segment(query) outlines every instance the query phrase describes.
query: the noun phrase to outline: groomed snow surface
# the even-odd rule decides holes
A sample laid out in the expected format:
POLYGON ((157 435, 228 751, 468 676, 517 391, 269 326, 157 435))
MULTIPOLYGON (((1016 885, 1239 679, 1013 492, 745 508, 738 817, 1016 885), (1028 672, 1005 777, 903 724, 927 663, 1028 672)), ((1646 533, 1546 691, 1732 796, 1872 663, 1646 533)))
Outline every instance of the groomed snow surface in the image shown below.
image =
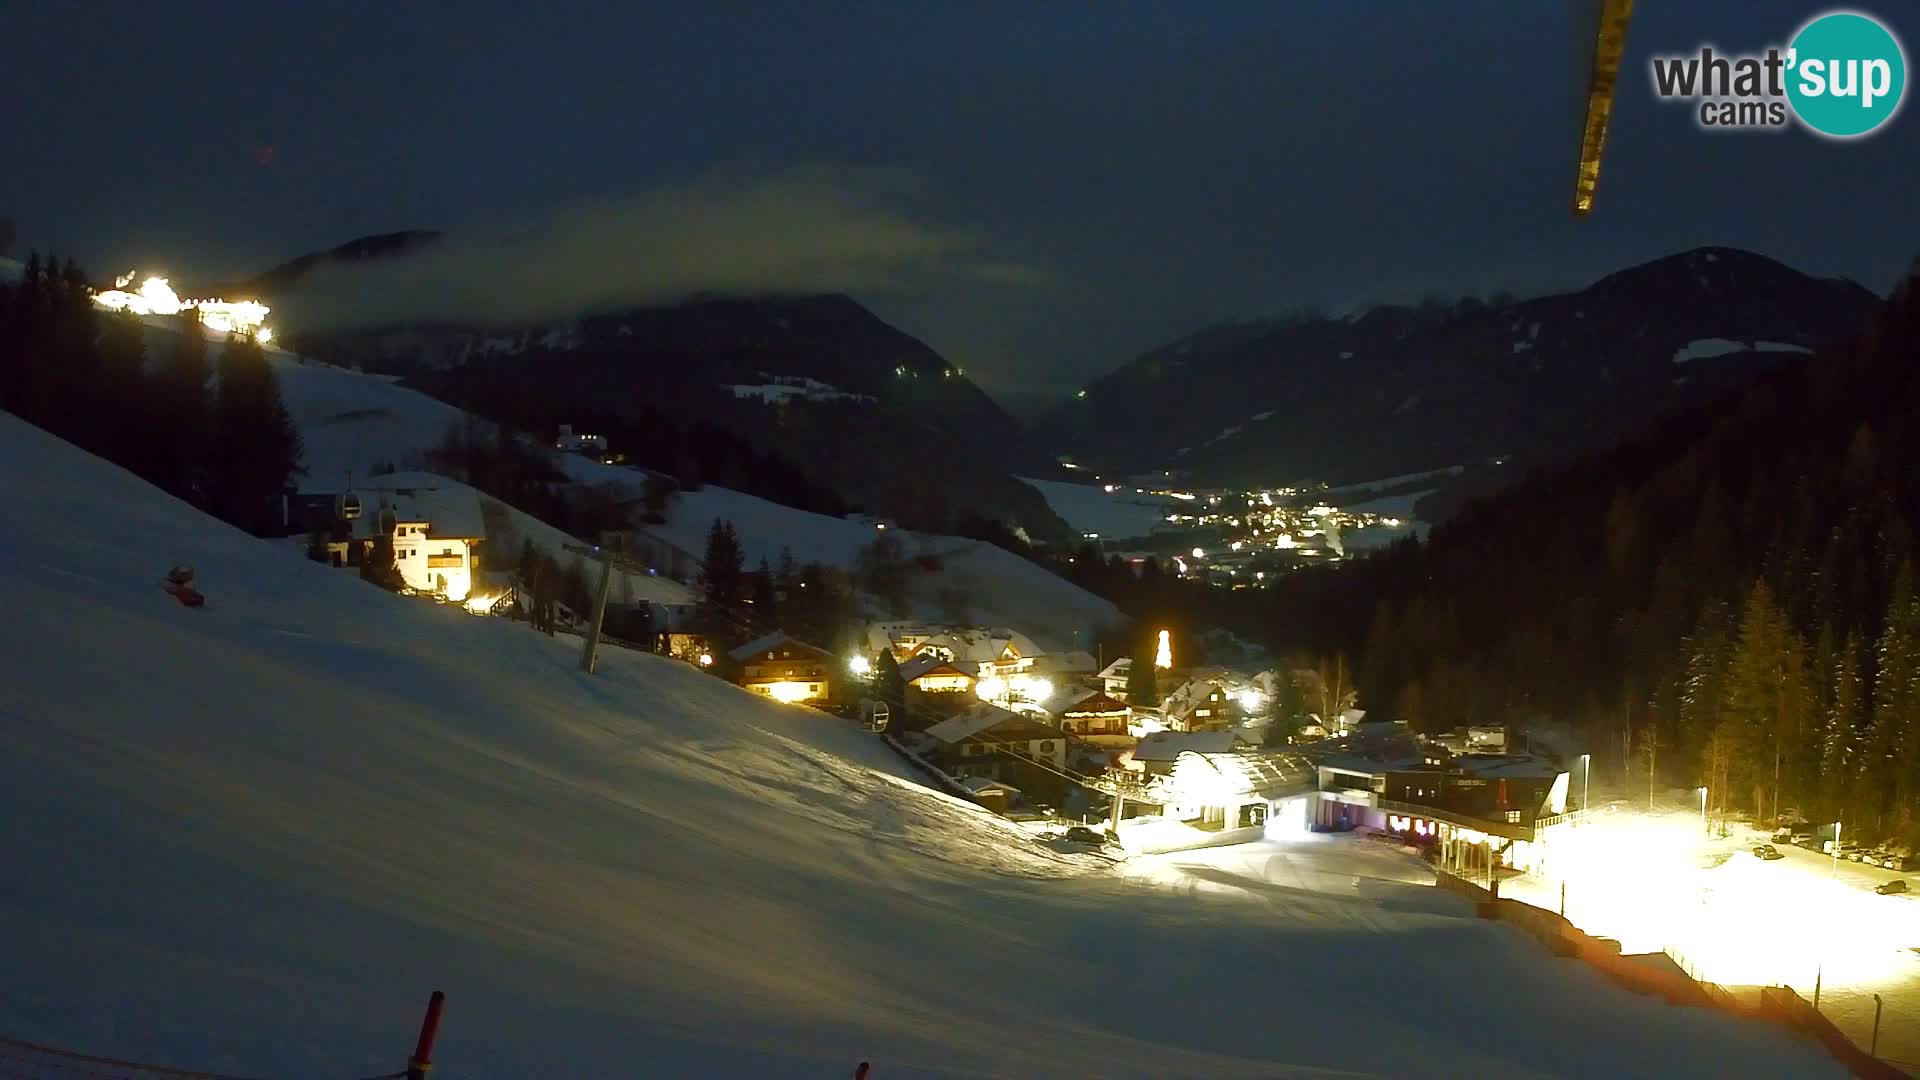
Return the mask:
POLYGON ((101 1054, 248 1075, 350 1078, 399 1068, 428 990, 449 992, 437 1077, 611 1076, 840 1077, 867 1058, 877 1079, 944 1076, 1827 1076, 1838 1072, 1814 1047, 1769 1028, 1628 995, 1428 887, 1417 862, 1343 837, 1176 855, 1124 865, 1049 850, 985 812, 927 790, 873 737, 825 715, 769 703, 668 659, 608 650, 595 677, 577 672, 574 642, 387 593, 226 527, 11 417, 0 417, 0 493, 10 511, 1 535, 0 830, 8 876, 0 895, 0 1034, 101 1054), (157 584, 173 562, 195 565, 208 607, 180 608, 157 584))

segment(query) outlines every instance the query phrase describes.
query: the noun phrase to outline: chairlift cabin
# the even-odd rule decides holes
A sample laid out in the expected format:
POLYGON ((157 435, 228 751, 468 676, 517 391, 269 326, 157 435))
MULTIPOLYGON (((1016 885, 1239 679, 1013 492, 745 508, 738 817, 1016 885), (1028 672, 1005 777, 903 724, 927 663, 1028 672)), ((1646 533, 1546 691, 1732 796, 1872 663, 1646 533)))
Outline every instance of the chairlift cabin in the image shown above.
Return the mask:
POLYGON ((887 702, 869 698, 862 701, 860 711, 864 727, 869 731, 880 732, 887 728, 890 718, 890 708, 887 702))
POLYGON ((352 522, 358 519, 363 509, 359 498, 356 494, 349 492, 341 495, 337 501, 337 517, 341 520, 352 522))

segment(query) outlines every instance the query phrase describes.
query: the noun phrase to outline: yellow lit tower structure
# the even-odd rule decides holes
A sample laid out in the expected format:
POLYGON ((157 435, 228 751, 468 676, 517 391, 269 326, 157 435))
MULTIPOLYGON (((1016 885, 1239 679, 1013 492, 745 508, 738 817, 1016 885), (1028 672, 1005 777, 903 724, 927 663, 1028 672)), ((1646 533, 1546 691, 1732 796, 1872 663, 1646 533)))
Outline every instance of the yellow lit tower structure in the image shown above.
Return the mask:
POLYGON ((1585 73, 1584 110, 1573 209, 1575 216, 1585 216, 1591 211, 1614 102, 1615 89, 1623 58, 1628 27, 1635 0, 1576 0, 1572 7, 1577 73, 1585 73))

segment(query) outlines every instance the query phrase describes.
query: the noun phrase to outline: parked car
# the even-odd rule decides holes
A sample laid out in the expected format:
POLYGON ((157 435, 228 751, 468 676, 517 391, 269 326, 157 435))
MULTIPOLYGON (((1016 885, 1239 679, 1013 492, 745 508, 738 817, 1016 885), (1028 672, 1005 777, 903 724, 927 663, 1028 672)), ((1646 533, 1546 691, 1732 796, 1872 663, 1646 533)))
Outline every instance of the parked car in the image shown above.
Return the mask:
POLYGON ((1764 861, 1771 861, 1783 859, 1784 855, 1771 844, 1764 844, 1754 847, 1753 852, 1755 857, 1764 861))
POLYGON ((1905 894, 1910 891, 1908 883, 1905 879, 1895 879, 1886 882, 1877 887, 1875 891, 1881 895, 1894 895, 1905 894))
POLYGON ((1863 862, 1867 854, 1865 849, 1848 845, 1843 845, 1841 858, 1853 862, 1863 862))
POLYGON ((1775 832, 1770 840, 1774 844, 1790 844, 1794 842, 1793 837, 1789 829, 1782 828, 1775 832))

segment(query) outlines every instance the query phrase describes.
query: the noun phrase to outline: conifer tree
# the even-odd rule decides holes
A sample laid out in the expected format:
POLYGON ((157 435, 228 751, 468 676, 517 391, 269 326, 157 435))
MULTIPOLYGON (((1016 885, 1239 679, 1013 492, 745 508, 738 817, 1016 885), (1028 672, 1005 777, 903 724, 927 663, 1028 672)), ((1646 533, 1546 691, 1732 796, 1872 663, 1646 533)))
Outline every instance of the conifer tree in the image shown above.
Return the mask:
POLYGON ((716 517, 709 532, 702 569, 700 614, 703 632, 718 649, 725 643, 739 644, 740 639, 740 609, 742 605, 743 553, 731 523, 716 517))
POLYGON ((774 576, 766 560, 761 558, 752 591, 752 622, 756 635, 769 633, 779 628, 781 614, 776 596, 774 576))
POLYGON ((216 512, 229 523, 261 534, 272 523, 275 504, 292 475, 300 471, 303 443, 280 394, 277 380, 257 340, 236 333, 230 337, 221 358, 219 381, 213 409, 213 458, 211 468, 216 512))
POLYGON ((906 685, 891 650, 882 650, 875 669, 874 686, 875 697, 889 706, 889 728, 896 730, 918 730, 907 715, 906 700, 906 685))
POLYGON ((204 505, 210 480, 211 423, 212 409, 208 351, 197 307, 182 311, 177 337, 156 376, 152 410, 155 419, 154 456, 156 460, 155 481, 167 491, 190 502, 204 505))

